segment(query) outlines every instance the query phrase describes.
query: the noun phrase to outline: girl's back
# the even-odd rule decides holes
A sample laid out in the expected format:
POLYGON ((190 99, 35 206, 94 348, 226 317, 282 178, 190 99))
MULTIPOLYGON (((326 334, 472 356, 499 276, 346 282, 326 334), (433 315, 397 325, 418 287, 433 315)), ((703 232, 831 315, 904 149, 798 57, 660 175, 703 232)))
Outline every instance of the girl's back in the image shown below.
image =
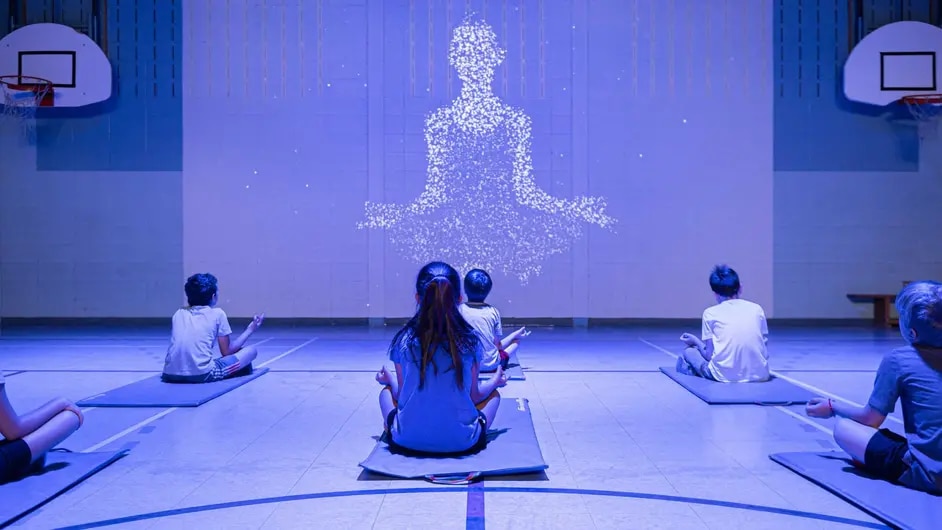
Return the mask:
POLYGON ((403 370, 396 419, 390 427, 393 441, 399 445, 417 451, 437 453, 461 452, 470 449, 480 437, 482 426, 479 420, 480 415, 471 397, 471 386, 476 384, 472 370, 475 363, 480 361, 481 349, 477 348, 462 353, 462 387, 456 384, 455 369, 449 352, 441 346, 437 347, 426 370, 424 384, 420 384, 421 346, 418 340, 412 336, 411 340, 402 340, 390 353, 390 358, 403 370))

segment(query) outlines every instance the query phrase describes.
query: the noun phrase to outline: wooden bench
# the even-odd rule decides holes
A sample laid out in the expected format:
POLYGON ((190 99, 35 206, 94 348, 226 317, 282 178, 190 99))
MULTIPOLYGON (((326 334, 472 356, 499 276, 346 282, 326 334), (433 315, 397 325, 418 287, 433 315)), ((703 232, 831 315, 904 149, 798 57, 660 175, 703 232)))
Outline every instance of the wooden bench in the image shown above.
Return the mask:
POLYGON ((874 325, 888 327, 898 325, 898 319, 891 318, 891 309, 895 303, 896 298, 896 294, 848 294, 847 297, 852 303, 871 303, 873 306, 873 319, 874 325))

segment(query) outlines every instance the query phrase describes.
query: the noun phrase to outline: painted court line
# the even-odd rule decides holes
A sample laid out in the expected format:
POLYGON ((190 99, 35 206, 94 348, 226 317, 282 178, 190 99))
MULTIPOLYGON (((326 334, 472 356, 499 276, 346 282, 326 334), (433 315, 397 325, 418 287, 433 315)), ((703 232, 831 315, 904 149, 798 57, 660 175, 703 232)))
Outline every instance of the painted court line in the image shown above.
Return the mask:
MULTIPOLYGON (((542 488, 499 486, 488 486, 481 484, 479 490, 481 494, 512 493, 588 496, 627 499, 649 500, 689 505, 708 506, 778 515, 845 525, 853 527, 879 529, 886 528, 885 524, 798 510, 714 499, 625 491, 601 490, 566 488, 542 488)), ((365 497, 376 495, 454 494, 462 491, 477 494, 478 490, 439 486, 435 487, 391 488, 310 493, 234 501, 158 511, 61 527, 58 530, 73 530, 99 528, 176 516, 280 503, 342 498, 365 497)), ((475 513, 471 517, 465 528, 483 528, 483 520, 479 522, 475 513)), ((783 527, 789 523, 783 522, 783 527)))
POLYGON ((485 530, 485 521, 486 517, 485 510, 485 491, 483 483, 477 482, 468 485, 466 516, 466 530, 485 530))
MULTIPOLYGON (((770 370, 771 374, 784 380, 810 391, 815 392, 822 396, 835 400, 840 401, 853 406, 862 407, 862 405, 824 390, 789 377, 785 376, 778 372, 770 370)), ((658 345, 639 337, 639 341, 668 355, 675 359, 680 356, 658 345)), ((812 424, 817 428, 822 426, 805 418, 801 418, 805 423, 812 424)), ((901 420, 892 416, 887 416, 887 419, 903 425, 901 420)), ((795 417, 801 417, 792 412, 780 407, 775 407, 795 417)))
MULTIPOLYGON (((162 418, 179 409, 179 407, 172 407, 164 410, 112 436, 107 439, 84 450, 83 452, 93 452, 106 446, 136 431, 161 418, 162 418)), ((259 366, 262 367, 300 349, 316 340, 315 338, 287 351, 259 366)), ((87 409, 83 409, 83 413, 97 408, 92 407, 87 409)), ((255 344, 261 344, 261 341, 255 344)))
POLYGON ((93 452, 98 450, 151 423, 179 409, 175 407, 164 410, 120 432, 97 444, 85 449, 83 452, 93 452))
POLYGON ((832 433, 831 429, 814 421, 807 417, 792 411, 782 406, 776 406, 775 408, 780 411, 830 436, 832 433))
POLYGON ((300 345, 288 350, 285 352, 265 362, 258 365, 261 368, 266 366, 284 357, 297 351, 318 340, 316 337, 305 342, 300 345))

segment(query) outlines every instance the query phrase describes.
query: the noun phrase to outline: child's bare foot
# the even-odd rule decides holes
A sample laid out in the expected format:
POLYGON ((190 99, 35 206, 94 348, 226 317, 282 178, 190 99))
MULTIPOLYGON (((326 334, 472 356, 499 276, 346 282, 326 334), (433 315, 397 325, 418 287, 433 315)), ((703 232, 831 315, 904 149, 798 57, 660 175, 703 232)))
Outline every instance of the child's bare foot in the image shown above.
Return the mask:
POLYGON ((391 376, 384 366, 376 375, 376 380, 379 384, 384 385, 391 385, 391 376))

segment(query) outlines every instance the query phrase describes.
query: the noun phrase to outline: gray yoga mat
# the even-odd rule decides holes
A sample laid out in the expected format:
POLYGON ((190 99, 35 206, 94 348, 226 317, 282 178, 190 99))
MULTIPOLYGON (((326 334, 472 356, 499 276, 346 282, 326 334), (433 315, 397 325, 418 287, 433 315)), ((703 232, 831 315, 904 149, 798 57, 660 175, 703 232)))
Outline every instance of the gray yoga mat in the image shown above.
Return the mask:
POLYGON ((542 471, 548 468, 544 460, 534 428, 527 399, 503 397, 500 403, 493 427, 488 432, 489 441, 487 447, 476 454, 458 457, 425 457, 407 456, 392 453, 385 442, 379 440, 370 455, 359 465, 366 470, 384 475, 408 479, 423 478, 434 482, 451 483, 463 483, 482 476, 502 476, 542 471))
POLYGON ((771 459, 852 504, 876 518, 894 527, 910 530, 925 530, 942 527, 942 497, 914 490, 876 478, 870 477, 854 467, 849 456, 839 451, 829 452, 796 452, 772 454, 771 459))
POLYGON ((747 404, 758 405, 788 405, 806 403, 816 395, 803 388, 777 377, 765 382, 741 383, 720 383, 699 377, 678 373, 675 366, 659 367, 659 370, 690 392, 708 404, 717 405, 747 404))
POLYGON ((78 402, 79 407, 108 407, 121 408, 144 407, 158 408, 165 407, 197 407, 237 388, 267 373, 269 368, 256 368, 252 374, 210 383, 184 384, 162 382, 159 375, 151 377, 86 398, 78 402))
MULTIPOLYGON (((526 378, 515 351, 510 357, 508 361, 508 369, 504 371, 509 377, 510 380, 525 380, 526 378)), ((487 379, 491 377, 494 372, 479 372, 479 379, 487 379)))
POLYGON ((14 482, 0 485, 0 528, 9 525, 42 506, 125 455, 128 451, 81 453, 58 452, 54 451, 47 454, 46 463, 43 470, 14 482))

